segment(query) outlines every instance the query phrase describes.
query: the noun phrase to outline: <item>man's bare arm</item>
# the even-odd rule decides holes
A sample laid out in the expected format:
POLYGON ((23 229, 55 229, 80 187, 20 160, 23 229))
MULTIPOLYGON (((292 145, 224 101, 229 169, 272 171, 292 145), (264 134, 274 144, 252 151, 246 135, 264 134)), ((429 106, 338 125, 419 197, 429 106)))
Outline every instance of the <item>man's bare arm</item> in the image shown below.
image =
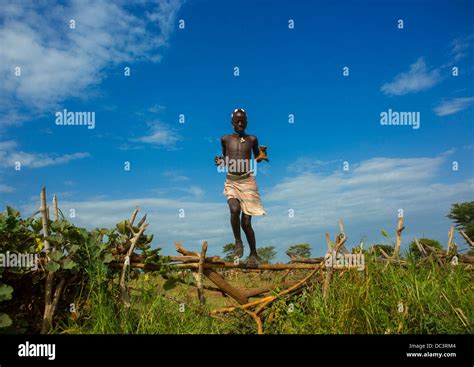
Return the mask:
POLYGON ((225 161, 224 161, 226 153, 226 146, 224 136, 221 139, 222 152, 222 156, 217 155, 214 160, 215 165, 218 166, 223 166, 225 161))
POLYGON ((225 159, 226 153, 226 147, 225 138, 223 135, 221 138, 222 154, 225 159))
POLYGON ((256 136, 255 135, 254 140, 252 147, 253 152, 254 156, 254 160, 255 159, 259 156, 260 152, 259 146, 258 144, 258 140, 256 136))

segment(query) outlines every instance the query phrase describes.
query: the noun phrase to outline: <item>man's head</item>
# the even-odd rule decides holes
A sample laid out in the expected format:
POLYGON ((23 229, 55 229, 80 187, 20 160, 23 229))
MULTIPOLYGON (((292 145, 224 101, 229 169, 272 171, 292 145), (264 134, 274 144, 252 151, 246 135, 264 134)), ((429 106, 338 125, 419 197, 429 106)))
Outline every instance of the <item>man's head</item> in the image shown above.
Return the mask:
POLYGON ((234 129, 234 131, 240 134, 244 132, 247 126, 247 116, 245 111, 241 108, 238 108, 233 111, 232 116, 232 125, 234 129))

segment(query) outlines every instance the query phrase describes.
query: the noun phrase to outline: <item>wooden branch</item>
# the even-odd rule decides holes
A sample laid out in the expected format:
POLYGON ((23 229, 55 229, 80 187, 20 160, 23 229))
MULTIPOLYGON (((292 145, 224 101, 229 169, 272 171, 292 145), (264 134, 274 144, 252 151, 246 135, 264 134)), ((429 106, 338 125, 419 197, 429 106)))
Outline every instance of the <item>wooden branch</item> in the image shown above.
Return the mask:
POLYGON ((204 264, 206 256, 208 245, 207 241, 204 241, 201 252, 200 257, 198 268, 197 279, 198 296, 199 300, 202 305, 205 303, 205 300, 203 286, 202 280, 203 282, 203 276, 204 264))
POLYGON ((390 257, 382 248, 378 248, 378 249, 383 256, 387 259, 390 259, 390 257))
MULTIPOLYGON (((128 264, 125 260, 123 266, 120 281, 120 287, 121 299, 124 304, 127 308, 130 307, 130 296, 126 288, 125 283, 125 278, 126 274, 127 266, 129 266, 130 260, 128 264)), ((131 245, 127 253, 127 256, 129 260, 136 244, 143 233, 148 226, 148 224, 143 224, 140 228, 138 233, 135 235, 131 241, 131 245)), ((138 211, 137 207, 134 212, 135 216, 138 211)))
POLYGON ((399 257, 400 248, 401 244, 401 232, 403 231, 404 227, 403 222, 404 224, 404 219, 402 215, 398 220, 397 230, 396 239, 396 244, 394 252, 392 258, 395 259, 399 257))
POLYGON ((182 247, 182 243, 180 242, 175 242, 176 250, 177 252, 183 254, 181 255, 190 256, 199 256, 198 253, 191 251, 186 250, 182 247))
POLYGON ((262 335, 263 333, 262 322, 259 316, 254 312, 248 310, 244 310, 244 312, 248 314, 253 318, 257 325, 257 331, 258 335, 262 335))
POLYGON ((346 241, 346 237, 345 234, 341 233, 336 236, 336 243, 334 247, 334 252, 337 254, 342 246, 343 246, 346 241))
POLYGON ((55 193, 53 196, 53 204, 54 216, 54 220, 57 221, 59 220, 59 210, 58 208, 57 197, 55 193))
POLYGON ((448 233, 448 241, 447 250, 446 254, 449 255, 453 247, 453 239, 454 229, 454 225, 452 225, 448 233))
POLYGON ((326 232, 325 236, 328 248, 328 253, 332 253, 332 242, 330 240, 330 236, 328 232, 326 232))
POLYGON ((48 221, 49 217, 48 209, 46 203, 46 190, 44 186, 43 187, 40 194, 40 211, 42 218, 43 234, 45 238, 44 243, 44 249, 48 255, 50 249, 50 245, 49 240, 45 239, 50 236, 49 235, 49 225, 48 221))
POLYGON ((56 287, 51 308, 52 317, 54 317, 55 312, 57 308, 58 303, 62 293, 65 283, 65 279, 64 277, 60 279, 59 283, 56 287))
MULTIPOLYGON (((180 256, 162 256, 168 258, 170 262, 189 263, 199 263, 200 257, 198 256, 187 256, 184 255, 180 256)), ((216 256, 206 257, 205 260, 206 263, 223 264, 224 262, 220 257, 216 256)), ((148 258, 142 255, 132 254, 129 262, 143 262, 148 258)), ((123 262, 127 255, 116 255, 119 262, 123 262)))
MULTIPOLYGON (((224 296, 226 296, 226 294, 220 289, 221 288, 204 285, 203 284, 203 289, 207 290, 207 291, 219 293, 224 296)), ((197 288, 197 287, 196 283, 190 283, 183 280, 179 278, 174 278, 175 280, 181 284, 192 287, 197 288)), ((162 277, 167 280, 167 279, 171 279, 165 274, 161 274, 162 277)), ((131 286, 130 289, 132 289, 131 286)))
MULTIPOLYGON (((289 269, 313 269, 322 267, 325 264, 260 264, 255 268, 248 268, 243 264, 237 264, 225 262, 221 264, 213 263, 205 263, 203 267, 207 269, 220 268, 245 269, 249 269, 253 270, 257 269, 264 270, 270 270, 279 271, 289 269)), ((173 265, 178 268, 189 269, 197 269, 198 265, 193 263, 188 264, 179 264, 173 265)))
POLYGON ((143 224, 144 223, 145 223, 147 216, 147 214, 145 214, 142 219, 141 219, 137 225, 137 227, 141 227, 143 224))
POLYGON ((333 268, 332 267, 326 269, 325 276, 322 289, 323 291, 323 296, 326 301, 329 294, 329 289, 332 277, 333 272, 333 268))
POLYGON ((305 258, 298 256, 295 255, 291 253, 287 252, 286 254, 290 257, 290 262, 293 263, 304 263, 317 264, 322 262, 323 260, 324 262, 324 257, 312 258, 305 258))
POLYGON ((292 292, 303 286, 318 270, 319 269, 314 269, 309 275, 298 282, 292 286, 283 291, 267 300, 260 304, 260 306, 254 312, 258 315, 263 309, 269 305, 275 300, 280 297, 284 295, 292 292))
MULTIPOLYGON (((47 333, 50 329, 52 325, 53 315, 52 302, 53 304, 53 297, 55 274, 54 272, 47 272, 45 284, 45 298, 43 318, 42 326, 41 330, 41 334, 47 333)), ((47 257, 47 261, 49 261, 48 255, 52 249, 49 242, 46 238, 50 236, 49 229, 49 213, 48 208, 46 204, 46 190, 44 186, 43 187, 40 194, 40 211, 42 219, 43 234, 45 238, 44 243, 44 249, 46 253, 47 257)))
POLYGON ((462 236, 467 242, 470 246, 474 246, 474 243, 463 230, 460 230, 459 232, 462 236))
MULTIPOLYGON (((265 270, 280 271, 288 269, 318 269, 324 267, 324 262, 317 264, 260 264, 255 268, 248 268, 243 264, 237 264, 225 262, 223 263, 210 263, 204 262, 204 269, 220 269, 225 268, 247 270, 245 271, 265 270)), ((160 265, 150 264, 137 263, 131 262, 129 267, 134 268, 143 269, 153 271, 158 270, 162 267, 160 265)), ((185 263, 181 264, 168 264, 175 268, 197 270, 199 265, 196 263, 185 263)), ((111 263, 111 267, 121 267, 121 263, 114 262, 116 263, 111 263)))
POLYGON ((47 334, 50 329, 52 325, 53 315, 52 303, 53 299, 53 293, 55 276, 55 272, 47 272, 46 278, 45 293, 45 299, 43 319, 41 331, 40 334, 47 334))
POLYGON ((130 218, 129 222, 130 228, 132 228, 137 215, 139 211, 139 209, 140 208, 136 207, 133 212, 130 218))
POLYGON ((415 236, 414 239, 415 242, 419 250, 421 255, 425 257, 427 256, 427 253, 425 249, 415 236))
POLYGON ((221 313, 228 313, 232 312, 236 310, 244 310, 250 307, 252 307, 260 304, 272 298, 274 296, 267 296, 267 297, 248 303, 237 306, 228 307, 214 310, 212 310, 210 314, 213 315, 221 313))
POLYGON ((290 287, 297 283, 298 282, 283 282, 283 283, 276 285, 275 284, 269 285, 264 286, 256 288, 251 288, 244 291, 245 294, 247 298, 255 297, 273 290, 279 287, 290 287))
POLYGON ((244 304, 248 302, 248 299, 244 293, 240 290, 232 286, 228 283, 225 280, 220 274, 211 269, 207 269, 203 263, 203 273, 207 278, 224 292, 240 304, 244 304))
MULTIPOLYGON (((296 290, 300 287, 316 273, 320 269, 316 268, 308 276, 294 284, 294 285, 276 295, 268 296, 259 300, 237 306, 224 308, 211 311, 211 315, 221 313, 225 313, 232 312, 236 310, 244 310, 250 307, 261 305, 265 304, 264 308, 265 307, 272 302, 277 298, 283 295, 287 294, 296 290)), ((263 308, 255 310, 255 313, 258 314, 263 308)))

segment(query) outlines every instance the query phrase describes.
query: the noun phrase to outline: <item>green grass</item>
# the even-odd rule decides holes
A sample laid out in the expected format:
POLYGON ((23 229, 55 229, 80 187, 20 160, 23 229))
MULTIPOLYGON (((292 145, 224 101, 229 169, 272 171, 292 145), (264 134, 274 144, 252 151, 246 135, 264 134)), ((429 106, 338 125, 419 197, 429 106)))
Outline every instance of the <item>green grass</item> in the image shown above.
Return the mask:
MULTIPOLYGON (((300 294, 286 297, 277 301, 263 313, 265 333, 311 334, 426 334, 439 333, 444 334, 473 333, 474 309, 474 296, 471 273, 460 267, 441 267, 433 263, 417 268, 412 260, 408 259, 408 268, 389 266, 384 271, 384 265, 367 260, 365 271, 334 272, 327 300, 323 297, 320 282, 315 282, 300 294)), ((163 291, 163 281, 159 275, 142 275, 132 282, 132 306, 128 311, 119 304, 116 288, 99 281, 93 283, 89 294, 88 307, 77 321, 68 320, 60 323, 54 332, 117 334, 181 334, 256 333, 256 327, 251 317, 242 312, 215 318, 208 316, 208 310, 233 304, 229 299, 220 297, 213 293, 206 293, 207 305, 203 308, 198 305, 195 288, 180 285, 169 291, 163 291), (179 308, 184 303, 185 309, 179 308)), ((244 274, 234 284, 238 286, 257 286, 262 284, 260 280, 244 274)), ((304 277, 301 270, 294 279, 304 277)))

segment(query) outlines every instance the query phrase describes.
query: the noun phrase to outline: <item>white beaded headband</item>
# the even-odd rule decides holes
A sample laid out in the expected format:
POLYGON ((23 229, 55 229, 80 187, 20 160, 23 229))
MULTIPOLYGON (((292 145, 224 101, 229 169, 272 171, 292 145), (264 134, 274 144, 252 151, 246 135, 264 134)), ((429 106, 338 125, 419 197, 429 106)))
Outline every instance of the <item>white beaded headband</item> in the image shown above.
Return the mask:
POLYGON ((236 108, 232 113, 231 115, 232 119, 234 114, 235 113, 239 111, 244 112, 246 115, 246 111, 244 109, 240 108, 236 108))

